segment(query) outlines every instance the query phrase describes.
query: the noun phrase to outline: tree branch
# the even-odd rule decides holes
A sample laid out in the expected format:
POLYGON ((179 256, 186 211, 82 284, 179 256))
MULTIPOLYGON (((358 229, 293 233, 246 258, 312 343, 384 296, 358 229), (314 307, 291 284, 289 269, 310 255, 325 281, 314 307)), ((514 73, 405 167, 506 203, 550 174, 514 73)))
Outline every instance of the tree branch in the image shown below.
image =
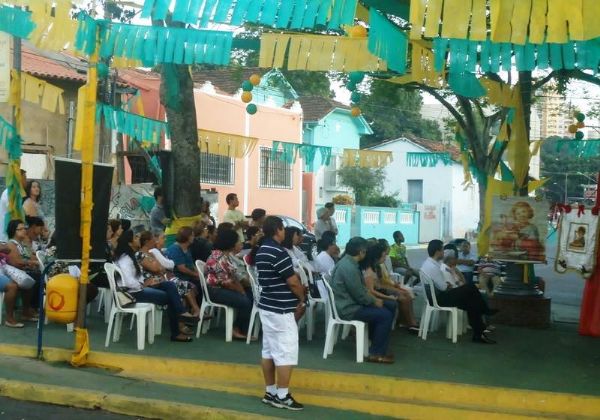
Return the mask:
POLYGON ((552 71, 547 75, 543 78, 536 82, 532 85, 532 90, 534 91, 540 88, 547 83, 552 79, 557 76, 557 71, 552 71))
POLYGON ((581 70, 565 70, 565 73, 567 77, 580 80, 600 86, 600 78, 597 77, 591 74, 586 73, 581 70))
POLYGON ((467 126, 463 117, 460 113, 457 108, 450 103, 434 88, 424 85, 420 84, 416 84, 418 88, 430 94, 436 98, 452 115, 456 120, 460 126, 463 130, 467 130, 467 126))

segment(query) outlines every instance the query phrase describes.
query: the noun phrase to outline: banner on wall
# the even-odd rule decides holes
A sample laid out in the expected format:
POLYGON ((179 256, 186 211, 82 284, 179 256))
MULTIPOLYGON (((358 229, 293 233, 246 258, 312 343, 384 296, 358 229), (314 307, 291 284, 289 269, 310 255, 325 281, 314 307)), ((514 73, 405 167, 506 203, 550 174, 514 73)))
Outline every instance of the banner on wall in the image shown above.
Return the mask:
POLYGON ((578 272, 585 278, 589 278, 593 272, 595 267, 598 238, 598 216, 591 213, 591 210, 584 210, 583 212, 573 211, 563 214, 559 222, 559 242, 555 264, 555 270, 559 273, 564 273, 569 270, 578 272))
POLYGON ((11 63, 10 56, 10 36, 6 33, 0 31, 0 102, 5 103, 9 101, 10 91, 10 67, 11 63))
POLYGON ((542 263, 546 261, 545 242, 547 234, 547 203, 537 200, 533 197, 513 197, 493 196, 492 221, 490 231, 490 241, 488 254, 490 258, 507 261, 535 263, 542 263))

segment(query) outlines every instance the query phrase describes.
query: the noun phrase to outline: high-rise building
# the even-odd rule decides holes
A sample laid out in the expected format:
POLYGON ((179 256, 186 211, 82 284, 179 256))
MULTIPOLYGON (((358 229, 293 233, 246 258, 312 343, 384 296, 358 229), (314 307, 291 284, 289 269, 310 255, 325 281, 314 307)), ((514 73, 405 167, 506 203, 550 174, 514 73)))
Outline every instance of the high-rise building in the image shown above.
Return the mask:
POLYGON ((562 137, 568 134, 567 128, 570 123, 569 114, 569 110, 564 96, 552 91, 545 91, 539 99, 537 106, 537 111, 540 118, 540 135, 542 139, 552 136, 558 136, 562 137))

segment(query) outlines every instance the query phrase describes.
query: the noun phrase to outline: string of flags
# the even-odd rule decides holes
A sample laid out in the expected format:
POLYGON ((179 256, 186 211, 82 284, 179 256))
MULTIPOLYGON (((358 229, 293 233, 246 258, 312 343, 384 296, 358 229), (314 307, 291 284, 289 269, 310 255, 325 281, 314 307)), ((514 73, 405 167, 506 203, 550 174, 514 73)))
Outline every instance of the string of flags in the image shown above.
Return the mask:
POLYGON ((319 152, 321 159, 321 163, 324 167, 330 164, 332 152, 332 148, 327 146, 319 146, 301 143, 291 143, 278 141, 274 141, 272 146, 271 155, 271 159, 283 161, 289 164, 294 164, 298 156, 299 156, 303 159, 307 170, 312 167, 317 152, 319 152))
POLYGON ((168 122, 153 119, 119 109, 104 103, 98 103, 96 106, 96 119, 99 121, 102 117, 107 128, 124 134, 141 143, 146 146, 152 144, 159 145, 161 139, 165 136, 169 136, 168 122))
POLYGON ((406 156, 406 162, 407 166, 412 167, 435 167, 439 162, 446 166, 452 164, 452 159, 449 153, 445 152, 408 152, 406 156))
POLYGON ((342 158, 343 166, 351 167, 376 168, 383 168, 393 161, 392 151, 376 151, 370 150, 348 149, 344 149, 342 158))

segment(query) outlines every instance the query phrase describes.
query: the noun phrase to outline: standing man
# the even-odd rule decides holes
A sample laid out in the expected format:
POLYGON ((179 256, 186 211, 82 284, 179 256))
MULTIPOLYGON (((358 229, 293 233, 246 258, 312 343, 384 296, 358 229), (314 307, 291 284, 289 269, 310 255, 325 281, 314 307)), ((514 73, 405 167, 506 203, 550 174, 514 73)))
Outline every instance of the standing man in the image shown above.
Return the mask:
POLYGON ((258 305, 263 330, 262 367, 266 390, 262 402, 275 407, 298 411, 303 409, 303 405, 295 401, 288 390, 293 368, 298 363, 298 332, 297 321, 305 311, 306 292, 293 268, 292 260, 286 250, 280 244, 286 238, 282 219, 275 216, 268 216, 263 224, 264 240, 255 257, 259 285, 262 289, 258 305))
MULTIPOLYGON (((466 311, 468 316, 469 324, 471 326, 473 333, 472 341, 485 344, 494 344, 497 343, 486 335, 487 331, 483 319, 483 315, 493 316, 497 311, 489 308, 481 296, 480 292, 472 283, 459 286, 456 287, 445 279, 441 267, 441 262, 444 257, 443 242, 440 240, 433 240, 429 242, 427 250, 429 256, 422 265, 421 270, 423 276, 427 276, 433 283, 436 297, 440 306, 455 307, 466 311)), ((429 299, 430 293, 426 286, 426 292, 429 299)))
POLYGON ((329 221, 328 221, 330 228, 329 230, 333 232, 337 237, 338 233, 338 228, 335 219, 335 206, 333 202, 329 202, 325 204, 325 208, 328 210, 329 214, 329 221))
POLYGON ((238 237, 243 244, 245 240, 243 230, 248 227, 248 223, 245 217, 241 211, 237 210, 239 203, 238 197, 235 193, 231 193, 226 196, 226 203, 228 207, 228 211, 225 211, 223 221, 233 224, 234 228, 238 234, 238 237))
MULTIPOLYGON (((8 238, 7 234, 6 229, 11 218, 9 215, 9 205, 8 188, 5 189, 0 197, 0 242, 8 242, 8 238)), ((26 188, 27 182, 26 171, 21 168, 21 184, 24 190, 26 188)))
POLYGON ((156 202, 150 213, 150 226, 152 232, 165 232, 166 226, 170 224, 170 219, 166 215, 164 207, 164 198, 163 193, 161 187, 156 187, 154 191, 154 197, 156 202))
POLYGON ((411 267, 406 256, 406 247, 403 243, 405 239, 401 231, 394 231, 393 236, 394 244, 391 244, 389 256, 391 260, 393 269, 394 272, 404 276, 404 282, 405 284, 409 283, 412 277, 417 278, 413 284, 418 283, 419 277, 417 270, 411 267))

